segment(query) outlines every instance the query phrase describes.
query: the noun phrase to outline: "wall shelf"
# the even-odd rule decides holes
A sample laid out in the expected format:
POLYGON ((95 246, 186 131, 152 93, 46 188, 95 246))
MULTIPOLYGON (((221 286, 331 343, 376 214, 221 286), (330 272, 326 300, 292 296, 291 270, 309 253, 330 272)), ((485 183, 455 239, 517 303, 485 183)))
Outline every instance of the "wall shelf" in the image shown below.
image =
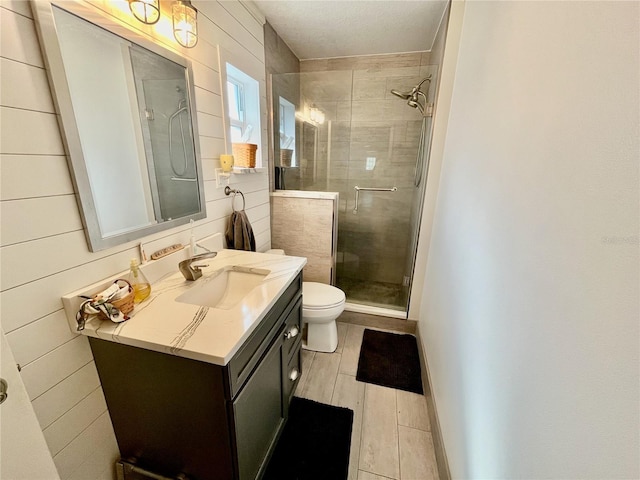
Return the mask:
POLYGON ((251 168, 247 167, 233 167, 232 171, 228 172, 224 172, 221 168, 215 168, 216 176, 216 185, 218 188, 229 185, 231 180, 232 176, 237 175, 253 174, 260 173, 264 173, 267 171, 266 167, 251 168))

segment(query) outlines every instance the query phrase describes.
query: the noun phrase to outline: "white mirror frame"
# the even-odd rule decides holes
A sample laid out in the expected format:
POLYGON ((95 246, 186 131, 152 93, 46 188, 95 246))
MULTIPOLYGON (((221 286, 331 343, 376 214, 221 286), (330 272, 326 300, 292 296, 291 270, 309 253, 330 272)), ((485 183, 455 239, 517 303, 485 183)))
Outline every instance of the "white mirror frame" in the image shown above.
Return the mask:
POLYGON ((93 252, 116 246, 134 240, 206 217, 206 207, 198 130, 197 126, 193 74, 190 61, 144 37, 127 24, 108 15, 91 6, 74 1, 64 0, 32 0, 31 4, 50 85, 69 166, 89 248, 93 252), (189 106, 191 113, 200 206, 200 212, 107 237, 102 236, 80 139, 53 14, 53 5, 61 8, 93 24, 172 61, 184 67, 187 72, 187 87, 189 94, 189 106))

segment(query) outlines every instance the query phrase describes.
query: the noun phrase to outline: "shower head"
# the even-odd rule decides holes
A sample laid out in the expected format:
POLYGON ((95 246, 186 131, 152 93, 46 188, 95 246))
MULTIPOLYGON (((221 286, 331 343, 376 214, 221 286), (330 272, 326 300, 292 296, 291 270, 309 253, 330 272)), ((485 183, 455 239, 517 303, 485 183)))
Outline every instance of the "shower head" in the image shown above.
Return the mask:
POLYGON ((390 92, 394 95, 405 100, 407 100, 411 98, 413 94, 413 92, 401 92, 397 90, 393 89, 390 92))
POLYGON ((424 117, 428 100, 427 95, 421 90, 421 86, 426 82, 430 85, 432 76, 429 75, 423 79, 409 92, 401 92, 394 89, 390 90, 392 94, 407 101, 407 103, 410 107, 418 109, 424 117), (422 97, 422 102, 420 101, 420 97, 422 97))

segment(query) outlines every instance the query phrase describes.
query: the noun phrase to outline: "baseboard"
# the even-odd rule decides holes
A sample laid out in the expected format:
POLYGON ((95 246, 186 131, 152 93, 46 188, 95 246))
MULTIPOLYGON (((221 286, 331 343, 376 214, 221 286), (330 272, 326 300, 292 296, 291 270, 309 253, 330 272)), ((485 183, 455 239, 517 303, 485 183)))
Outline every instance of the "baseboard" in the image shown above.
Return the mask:
POLYGON ((344 311, 337 319, 338 322, 361 325, 367 327, 389 330, 397 332, 415 334, 417 322, 409 320, 379 316, 363 313, 348 311, 344 311))
POLYGON ((431 431, 434 447, 439 476, 439 480, 450 480, 451 478, 444 445, 443 441, 435 403, 432 393, 432 386, 430 380, 430 375, 426 356, 423 350, 423 344, 421 339, 419 326, 417 324, 415 334, 417 339, 422 373, 423 386, 425 387, 425 395, 427 402, 429 418, 431 426, 431 431))

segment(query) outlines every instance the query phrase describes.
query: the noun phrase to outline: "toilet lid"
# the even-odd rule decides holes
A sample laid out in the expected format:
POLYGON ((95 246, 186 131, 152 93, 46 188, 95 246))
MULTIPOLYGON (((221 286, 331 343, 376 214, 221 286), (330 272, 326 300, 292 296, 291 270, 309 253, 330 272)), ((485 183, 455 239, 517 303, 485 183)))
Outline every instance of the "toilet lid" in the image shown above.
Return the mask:
POLYGON ((346 298, 343 291, 333 286, 315 282, 303 282, 303 307, 312 309, 325 308, 329 308, 344 303, 346 298))

